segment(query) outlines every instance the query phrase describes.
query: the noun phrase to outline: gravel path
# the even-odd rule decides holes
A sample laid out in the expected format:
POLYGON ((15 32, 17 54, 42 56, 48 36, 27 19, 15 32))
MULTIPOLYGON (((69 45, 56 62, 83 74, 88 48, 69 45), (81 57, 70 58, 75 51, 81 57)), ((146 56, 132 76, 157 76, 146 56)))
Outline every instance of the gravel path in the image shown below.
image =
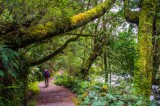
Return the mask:
POLYGON ((73 102, 73 100, 76 96, 70 91, 66 88, 62 87, 64 86, 59 86, 51 84, 52 82, 50 78, 50 81, 48 82, 50 82, 48 87, 44 87, 44 82, 40 82, 38 86, 39 86, 40 90, 40 94, 38 95, 37 100, 38 105, 36 106, 76 106, 73 102))

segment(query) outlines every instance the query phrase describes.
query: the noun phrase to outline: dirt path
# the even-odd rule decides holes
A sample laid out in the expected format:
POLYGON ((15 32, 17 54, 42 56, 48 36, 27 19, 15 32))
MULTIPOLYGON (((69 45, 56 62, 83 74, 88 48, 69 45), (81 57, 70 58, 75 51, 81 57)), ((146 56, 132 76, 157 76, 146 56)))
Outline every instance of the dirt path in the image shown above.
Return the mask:
POLYGON ((44 87, 44 82, 40 82, 38 86, 39 86, 40 90, 40 94, 38 95, 37 100, 38 105, 36 106, 76 106, 73 102, 73 98, 74 100, 75 96, 72 92, 65 88, 64 87, 51 84, 52 82, 50 78, 50 82, 48 87, 44 87))

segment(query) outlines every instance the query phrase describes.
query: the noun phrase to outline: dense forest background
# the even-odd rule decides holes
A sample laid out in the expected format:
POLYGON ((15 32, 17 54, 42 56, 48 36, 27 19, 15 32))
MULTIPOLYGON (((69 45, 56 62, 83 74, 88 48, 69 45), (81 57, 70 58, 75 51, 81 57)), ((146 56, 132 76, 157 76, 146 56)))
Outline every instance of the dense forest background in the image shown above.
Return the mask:
POLYGON ((153 84, 159 86, 159 79, 160 74, 159 70, 160 58, 159 44, 160 12, 160 0, 42 0, 0 0, 0 82, 0 105, 28 105, 28 92, 34 86, 30 86, 36 81, 41 81, 43 77, 42 74, 43 70, 47 68, 54 76, 57 70, 63 70, 65 74, 62 76, 57 76, 55 83, 69 88, 79 96, 79 105, 86 105, 90 104, 95 106, 102 105, 132 105, 147 106, 147 104, 158 104, 158 98, 151 89, 153 84), (155 95, 155 101, 150 101, 149 97, 155 95))

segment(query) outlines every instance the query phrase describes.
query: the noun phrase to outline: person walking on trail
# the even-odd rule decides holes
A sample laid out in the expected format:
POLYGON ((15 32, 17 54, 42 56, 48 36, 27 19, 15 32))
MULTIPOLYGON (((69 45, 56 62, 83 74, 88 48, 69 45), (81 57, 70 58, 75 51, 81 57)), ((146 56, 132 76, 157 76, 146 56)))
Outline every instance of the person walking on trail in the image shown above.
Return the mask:
POLYGON ((45 81, 45 87, 48 87, 49 80, 50 74, 48 70, 46 69, 45 69, 43 74, 45 81))

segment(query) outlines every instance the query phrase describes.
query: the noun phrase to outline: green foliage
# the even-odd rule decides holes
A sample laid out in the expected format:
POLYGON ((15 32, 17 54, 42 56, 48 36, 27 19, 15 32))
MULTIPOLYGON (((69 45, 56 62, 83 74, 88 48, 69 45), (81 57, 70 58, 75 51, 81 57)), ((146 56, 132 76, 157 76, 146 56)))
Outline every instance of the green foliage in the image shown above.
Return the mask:
POLYGON ((4 48, 0 48, 0 60, 1 58, 0 65, 1 65, 0 68, 0 77, 1 77, 5 78, 10 76, 16 78, 20 78, 23 74, 25 70, 23 69, 24 67, 25 61, 23 61, 19 54, 16 52, 10 49, 4 48))
MULTIPOLYGON (((150 102, 146 99, 140 96, 133 95, 131 92, 131 86, 129 86, 126 82, 124 85, 124 83, 118 87, 113 87, 108 89, 108 91, 104 92, 102 92, 100 88, 102 87, 101 85, 103 84, 94 85, 87 91, 87 95, 83 96, 85 93, 84 91, 84 94, 79 96, 80 104, 80 105, 84 105, 85 106, 85 105, 100 106, 107 106, 105 105, 114 106, 125 106, 123 105, 132 106, 143 106, 141 105, 149 106, 150 102)), ((150 104, 153 105, 153 103, 150 104)))
POLYGON ((47 20, 55 20, 53 21, 59 23, 59 25, 63 24, 66 20, 66 19, 79 11, 79 8, 76 7, 79 7, 81 2, 75 2, 68 0, 61 0, 60 2, 56 0, 51 0, 53 1, 47 0, 42 0, 44 1, 38 0, 13 0, 15 1, 9 0, 3 0, 2 4, 4 5, 6 9, 5 10, 2 14, 0 18, 1 20, 1 22, 7 22, 8 20, 8 23, 14 22, 19 23, 19 24, 24 23, 31 20, 34 20, 35 21, 31 24, 34 25, 40 20, 42 22, 46 21, 47 20), (80 3, 79 4, 79 5, 76 4, 80 3), (61 22, 63 23, 60 23, 61 22))
POLYGON ((31 67, 30 70, 28 77, 28 81, 30 82, 34 82, 43 80, 43 69, 42 71, 39 67, 35 66, 36 67, 31 67))
POLYGON ((21 106, 22 101, 24 94, 22 93, 24 93, 22 89, 24 89, 24 85, 19 83, 16 83, 11 85, 5 86, 1 84, 0 85, 0 93, 1 91, 0 100, 0 106, 14 106, 12 105, 17 106, 21 106))
MULTIPOLYGON (((112 70, 115 72, 122 74, 126 74, 128 73, 133 76, 134 64, 135 55, 136 53, 134 47, 135 49, 136 41, 135 43, 136 36, 134 35, 130 32, 121 32, 115 39, 111 44, 109 48, 108 46, 109 52, 109 61, 112 66, 113 66, 112 70)), ((131 30, 130 28, 129 30, 131 30)))
POLYGON ((7 23, 8 22, 9 23, 13 21, 13 17, 14 16, 10 15, 10 13, 8 9, 5 9, 2 16, 0 18, 2 22, 6 22, 7 23))
MULTIPOLYGON (((55 66, 56 71, 61 67, 63 67, 69 71, 73 69, 72 71, 77 74, 80 69, 80 65, 84 63, 87 58, 93 47, 93 42, 101 44, 101 43, 108 42, 106 39, 112 40, 111 45, 107 45, 106 49, 108 54, 109 59, 110 69, 116 73, 125 74, 129 74, 133 75, 134 62, 135 54, 134 48, 135 44, 134 37, 130 32, 124 32, 120 33, 112 38, 108 37, 113 34, 119 32, 113 30, 121 24, 123 19, 119 18, 114 13, 107 13, 107 17, 104 17, 104 20, 96 21, 88 25, 84 32, 87 32, 95 37, 92 39, 93 40, 84 39, 73 45, 70 45, 68 49, 60 54, 61 57, 55 59, 54 63, 59 64, 55 66), (99 40, 94 40, 95 39, 100 39, 94 35, 103 33, 103 42, 99 40), (104 27, 106 28, 100 28, 100 26, 104 27), (104 30, 107 29, 108 31, 104 30), (61 56, 66 55, 68 56, 61 56)), ((38 32, 42 30, 42 35, 47 33, 48 30, 51 26, 62 28, 61 30, 65 30, 69 26, 65 26, 69 21, 71 16, 79 12, 81 6, 81 2, 68 0, 42 0, 2 0, 0 2, 5 8, 3 12, 0 16, 0 23, 3 23, 0 26, 1 34, 5 38, 8 34, 12 36, 19 36, 13 33, 19 34, 18 31, 25 30, 29 27, 34 28, 38 24, 36 28, 38 32), (21 29, 20 27, 24 27, 21 29)), ((132 104, 141 105, 147 103, 143 99, 131 94, 128 89, 121 88, 110 90, 115 93, 108 92, 109 90, 108 86, 100 83, 92 85, 92 83, 85 81, 79 79, 72 76, 63 75, 65 76, 58 76, 56 82, 57 84, 66 86, 78 94, 82 95, 83 105, 91 105, 95 106, 100 105, 112 105, 116 106, 125 105, 134 105, 132 104)), ((27 76, 28 75, 24 66, 26 65, 24 60, 20 58, 20 55, 16 52, 12 50, 4 48, 0 48, 0 84, 0 94, 2 94, 2 97, 0 97, 0 105, 4 103, 11 105, 17 105, 21 100, 22 95, 17 94, 22 92, 24 85, 22 79, 24 81, 26 77, 22 77, 23 75, 27 76), (9 93, 12 96, 10 100, 4 97, 6 95, 10 97, 9 93)), ((61 38, 57 37, 52 40, 47 40, 43 42, 47 42, 52 41, 49 43, 35 48, 30 50, 31 55, 27 57, 32 60, 43 57, 52 52, 51 50, 55 50, 65 42, 69 37, 65 37, 61 38)), ((90 20, 90 16, 95 15, 102 9, 105 5, 101 5, 99 8, 95 8, 83 13, 76 15, 71 18, 71 23, 75 24, 82 21, 86 21, 86 18, 90 20)), ((90 71, 93 75, 102 74, 100 72, 102 64, 98 58, 96 63, 94 63, 90 71)), ((40 71, 36 71, 35 72, 33 68, 29 76, 30 82, 37 80, 40 77, 36 75, 41 73, 40 71)), ((131 0, 130 5, 133 9, 137 9, 137 0, 131 0)), ((29 89, 37 93, 38 91, 35 84, 30 84, 29 89)), ((89 8, 94 6, 87 2, 92 0, 86 0, 83 6, 86 6, 86 1, 89 6, 89 8)), ((20 39, 16 38, 16 43, 21 42, 20 39)), ((30 36, 27 31, 26 36, 30 36)), ((121 8, 119 4, 117 8, 121 8)), ((35 33, 36 29, 32 32, 35 33)), ((151 2, 146 4, 152 4, 151 2)), ((142 19, 146 19, 143 16, 142 19)), ((149 81, 147 79, 145 82, 149 81)), ((144 84, 147 86, 149 84, 144 84)), ((102 36, 98 36, 101 38, 102 36)), ((145 92, 149 94, 149 92, 145 92)), ((149 63, 145 64, 148 65, 149 63)))
POLYGON ((26 88, 25 86, 26 78, 25 80, 27 73, 27 65, 25 60, 16 52, 10 49, 4 48, 0 48, 0 74, 1 72, 0 77, 0 92, 1 98, 0 102, 3 103, 8 106, 9 105, 15 105, 19 106, 22 102, 23 97, 24 99, 25 89, 26 88))
POLYGON ((34 95, 38 95, 40 92, 40 90, 38 86, 38 82, 33 82, 35 83, 29 83, 28 88, 29 92, 30 92, 34 95))
POLYGON ((81 94, 89 87, 90 83, 86 81, 83 81, 75 77, 66 75, 61 75, 63 76, 57 76, 57 78, 56 78, 54 83, 58 85, 61 85, 66 87, 70 89, 74 92, 78 94, 81 94))
POLYGON ((35 100, 31 100, 30 102, 29 100, 28 106, 37 106, 37 102, 35 100))
POLYGON ((36 96, 37 98, 37 96, 40 92, 40 88, 38 87, 38 83, 40 82, 29 82, 28 87, 28 95, 29 101, 28 102, 28 106, 37 106, 36 96))
POLYGON ((147 99, 141 96, 137 96, 132 94, 132 90, 133 84, 128 82, 123 81, 119 86, 115 87, 108 87, 108 85, 107 84, 92 82, 85 81, 77 78, 71 77, 73 76, 61 75, 63 76, 58 76, 55 81, 55 84, 61 85, 66 87, 70 89, 74 92, 77 93, 78 97, 79 103, 80 106, 89 106, 87 105, 96 106, 107 106, 105 105, 114 106, 125 106, 123 105, 132 106, 140 106, 144 105, 149 106, 148 104, 154 105, 156 103, 152 102, 150 103, 147 99))

